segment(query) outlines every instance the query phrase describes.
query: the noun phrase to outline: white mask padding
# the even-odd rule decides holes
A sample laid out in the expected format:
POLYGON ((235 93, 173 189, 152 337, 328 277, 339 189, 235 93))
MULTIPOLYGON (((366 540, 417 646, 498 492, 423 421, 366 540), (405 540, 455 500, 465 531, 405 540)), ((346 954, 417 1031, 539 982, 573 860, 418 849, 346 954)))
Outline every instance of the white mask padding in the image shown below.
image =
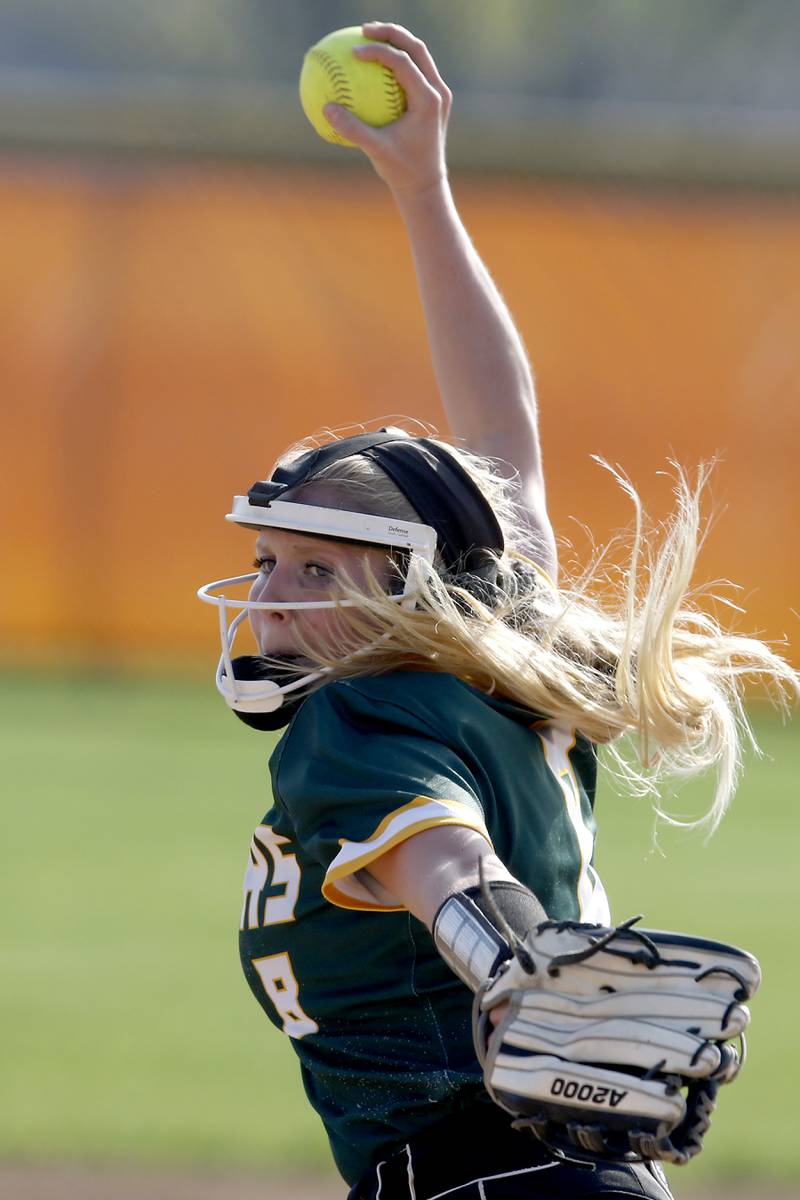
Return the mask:
POLYGON ((267 508, 251 505, 247 496, 234 496, 233 512, 226 515, 226 519, 246 527, 289 529, 318 536, 354 540, 421 553, 429 561, 433 561, 437 543, 436 530, 429 525, 392 518, 278 500, 272 501, 267 508))

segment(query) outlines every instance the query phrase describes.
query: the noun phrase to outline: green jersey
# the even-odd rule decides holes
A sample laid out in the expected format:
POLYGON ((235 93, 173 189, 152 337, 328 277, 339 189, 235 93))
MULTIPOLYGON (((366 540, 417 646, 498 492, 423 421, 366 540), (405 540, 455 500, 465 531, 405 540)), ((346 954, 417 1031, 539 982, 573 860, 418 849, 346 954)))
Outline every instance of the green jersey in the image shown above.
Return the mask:
POLYGON ((562 726, 535 719, 528 710, 478 691, 451 675, 399 671, 383 676, 336 681, 310 694, 295 715, 270 759, 274 804, 254 833, 245 880, 240 941, 243 967, 250 986, 271 1020, 293 1040, 308 1097, 324 1122, 340 1172, 351 1184, 388 1152, 482 1093, 482 1077, 471 1038, 471 993, 441 959, 425 926, 404 910, 380 902, 359 879, 358 872, 405 839, 433 825, 464 825, 483 834, 513 875, 533 890, 551 918, 609 922, 605 893, 593 868, 595 749, 562 726))

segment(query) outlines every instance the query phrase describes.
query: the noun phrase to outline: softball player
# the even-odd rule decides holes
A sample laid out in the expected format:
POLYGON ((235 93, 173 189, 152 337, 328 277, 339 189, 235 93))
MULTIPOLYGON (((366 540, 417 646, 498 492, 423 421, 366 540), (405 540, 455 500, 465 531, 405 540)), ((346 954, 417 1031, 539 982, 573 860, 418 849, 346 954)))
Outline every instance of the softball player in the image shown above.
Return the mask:
MULTIPOLYGON (((205 586, 200 595, 221 605, 222 646, 216 684, 239 717, 258 728, 286 728, 270 761, 274 801, 251 840, 241 917, 241 960, 248 983, 270 1020, 293 1040, 308 1098, 322 1119, 351 1200, 477 1200, 481 1197, 669 1196, 660 1167, 645 1163, 559 1160, 489 1098, 471 1030, 472 991, 482 978, 439 919, 455 896, 478 909, 492 948, 549 918, 607 925, 611 914, 593 863, 596 746, 630 730, 662 748, 679 770, 697 769, 736 753, 729 740, 735 700, 728 661, 785 681, 791 672, 763 646, 681 625, 682 578, 695 550, 695 494, 686 486, 658 577, 637 613, 604 614, 585 596, 558 590, 555 542, 547 515, 532 380, 519 334, 456 214, 446 177, 443 142, 451 98, 425 45, 396 25, 370 24, 364 29, 375 42, 356 53, 392 68, 408 96, 407 115, 378 131, 341 109, 328 111, 335 128, 361 147, 392 191, 410 236, 437 377, 458 447, 393 428, 296 448, 284 455, 270 477, 235 499, 229 519, 256 532, 256 574, 205 586), (693 688, 680 686, 675 659, 690 636, 693 648, 693 688), (258 652, 234 656, 233 639, 247 615, 258 652), (230 598, 242 580, 251 586, 247 601, 230 598)), ((728 796, 722 784, 710 820, 718 820, 728 796)))

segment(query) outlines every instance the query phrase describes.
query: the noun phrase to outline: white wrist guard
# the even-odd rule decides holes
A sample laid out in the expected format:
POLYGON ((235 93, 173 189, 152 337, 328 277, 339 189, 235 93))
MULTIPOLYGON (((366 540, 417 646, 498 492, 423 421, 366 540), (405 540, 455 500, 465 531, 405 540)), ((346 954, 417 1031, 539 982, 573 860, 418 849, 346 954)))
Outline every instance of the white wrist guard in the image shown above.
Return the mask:
POLYGON ((506 940, 466 893, 458 892, 449 897, 440 907, 435 918, 432 931, 436 948, 450 967, 474 992, 488 979, 493 977, 501 962, 510 956, 511 950, 506 940))
POLYGON ((545 913, 535 896, 521 884, 510 880, 491 882, 455 893, 446 900, 437 912, 433 925, 433 938, 438 951, 456 974, 474 991, 495 975, 501 963, 513 955, 518 940, 545 919, 545 913))

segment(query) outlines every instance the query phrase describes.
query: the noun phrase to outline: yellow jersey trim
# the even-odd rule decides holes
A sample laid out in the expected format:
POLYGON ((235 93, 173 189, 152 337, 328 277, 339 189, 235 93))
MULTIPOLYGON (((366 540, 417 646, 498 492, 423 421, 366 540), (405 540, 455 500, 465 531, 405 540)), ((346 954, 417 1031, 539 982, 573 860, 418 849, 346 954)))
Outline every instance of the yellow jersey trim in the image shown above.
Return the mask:
POLYGON ((482 835, 493 850, 492 843, 482 817, 462 802, 419 796, 407 804, 387 815, 380 823, 371 836, 360 843, 340 839, 343 854, 360 846, 365 848, 340 862, 341 853, 329 867, 321 888, 323 896, 332 903, 340 907, 376 911, 405 911, 404 906, 382 905, 375 897, 368 897, 367 889, 353 881, 364 895, 357 897, 337 886, 337 882, 353 876, 385 853, 409 838, 429 828, 452 825, 468 827, 482 835), (394 832, 390 832, 391 824, 416 809, 420 809, 419 819, 409 821, 394 832), (442 812, 425 816, 423 811, 431 806, 449 809, 449 815, 442 812))

